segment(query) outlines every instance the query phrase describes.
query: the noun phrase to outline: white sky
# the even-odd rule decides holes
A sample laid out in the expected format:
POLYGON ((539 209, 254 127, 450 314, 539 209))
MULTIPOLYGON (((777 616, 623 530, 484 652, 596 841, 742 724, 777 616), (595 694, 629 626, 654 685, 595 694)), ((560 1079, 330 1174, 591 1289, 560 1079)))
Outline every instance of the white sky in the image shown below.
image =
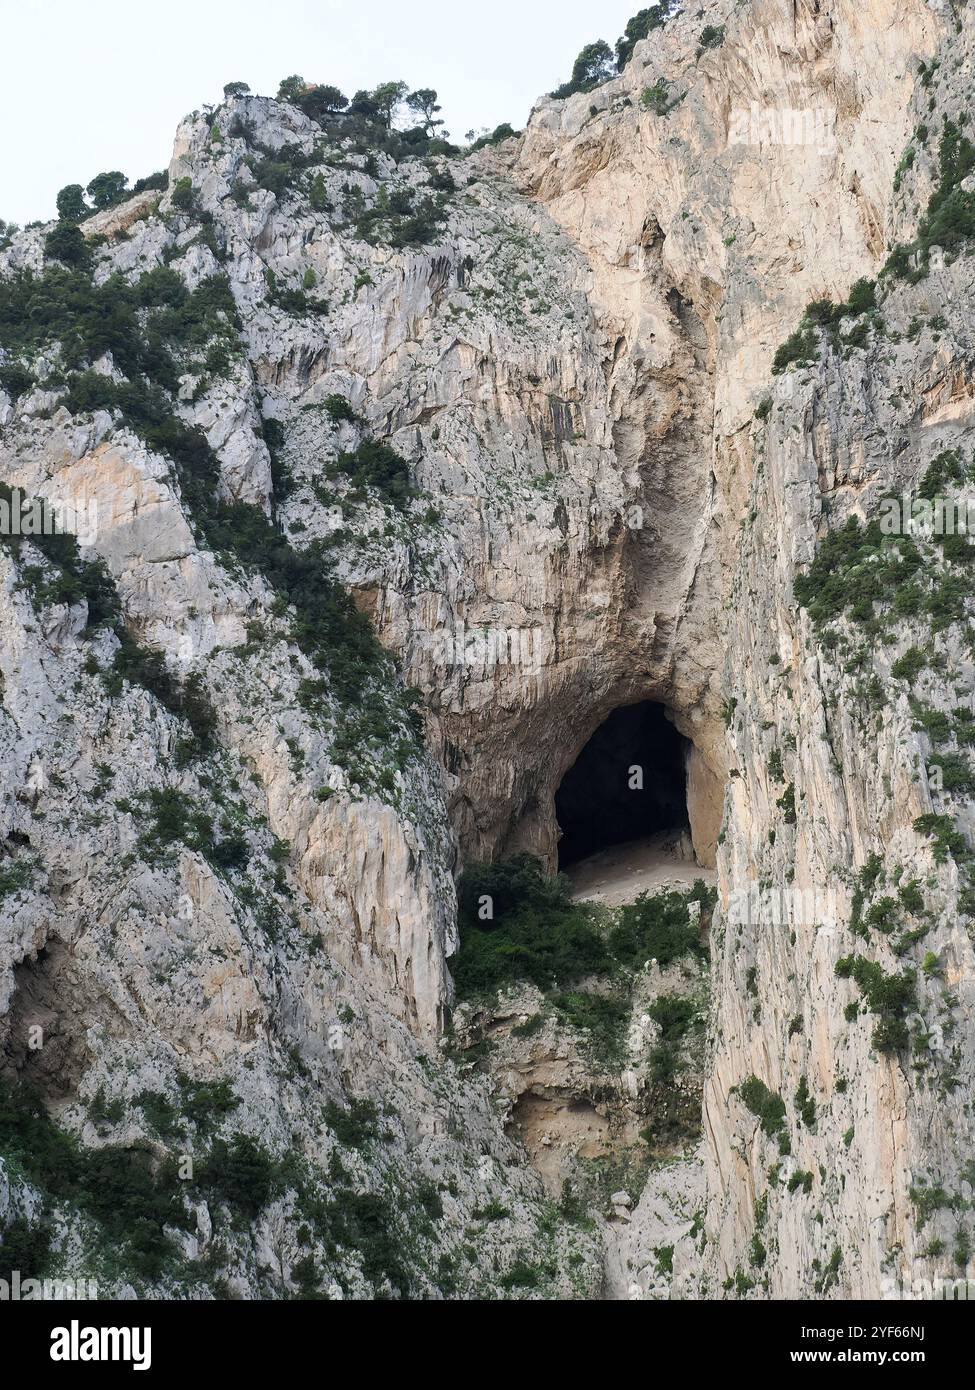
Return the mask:
POLYGON ((643 0, 479 0, 194 0, 0 0, 0 218, 19 223, 53 217, 56 190, 70 182, 85 184, 100 170, 121 169, 132 180, 168 165, 176 124, 185 113, 221 99, 224 82, 246 80, 254 92, 273 95, 281 78, 296 72, 309 80, 335 84, 347 95, 389 79, 437 89, 451 136, 460 141, 467 130, 509 121, 521 129, 537 96, 568 79, 573 60, 583 45, 602 36, 612 45, 643 0))

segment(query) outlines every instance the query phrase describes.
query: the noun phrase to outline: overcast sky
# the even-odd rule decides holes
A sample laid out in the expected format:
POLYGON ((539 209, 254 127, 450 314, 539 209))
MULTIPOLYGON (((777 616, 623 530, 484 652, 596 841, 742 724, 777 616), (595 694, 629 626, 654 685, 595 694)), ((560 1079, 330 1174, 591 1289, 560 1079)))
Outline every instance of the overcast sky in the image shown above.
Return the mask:
POLYGON ((227 0, 0 0, 0 218, 19 223, 53 217, 56 191, 66 183, 86 183, 100 170, 121 169, 131 180, 168 165, 176 124, 185 113, 220 99, 225 81, 246 80, 255 92, 274 95, 281 77, 297 72, 310 81, 330 82, 346 93, 393 79, 438 89, 451 136, 509 121, 521 128, 536 97, 567 79, 575 56, 584 44, 602 36, 612 44, 644 0, 490 0, 476 4, 445 0, 227 0))

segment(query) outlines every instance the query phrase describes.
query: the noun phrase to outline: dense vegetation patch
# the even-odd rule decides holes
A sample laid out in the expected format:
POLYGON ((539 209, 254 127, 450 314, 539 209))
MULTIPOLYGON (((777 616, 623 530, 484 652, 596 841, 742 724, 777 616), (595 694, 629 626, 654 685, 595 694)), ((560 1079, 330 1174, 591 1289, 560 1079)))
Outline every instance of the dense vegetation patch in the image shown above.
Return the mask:
MULTIPOLYGON (((53 1213, 77 1213, 91 1223, 100 1270, 112 1278, 203 1280, 212 1275, 205 1262, 184 1259, 170 1232, 197 1228, 189 1203, 206 1200, 218 1235, 244 1233, 274 1199, 292 1191, 299 1220, 298 1243, 309 1245, 314 1235, 331 1259, 353 1251, 362 1272, 377 1290, 388 1281, 396 1293, 409 1294, 414 1281, 405 1256, 416 1236, 419 1217, 427 1235, 436 1196, 419 1184, 410 1185, 395 1202, 383 1192, 361 1192, 334 1152, 328 1184, 325 1188, 303 1161, 291 1152, 278 1159, 258 1140, 244 1133, 208 1137, 209 1129, 235 1111, 240 1102, 226 1081, 194 1083, 183 1077, 178 1106, 160 1094, 144 1092, 135 1101, 154 1133, 180 1144, 180 1158, 193 1155, 192 1173, 180 1172, 176 1157, 147 1142, 88 1149, 51 1119, 40 1100, 25 1086, 0 1082, 0 1149, 13 1179, 24 1178, 42 1194, 45 1206, 36 1222, 9 1222, 0 1232, 0 1278, 16 1267, 24 1278, 48 1274, 53 1213), (195 1128, 196 1140, 187 1140, 187 1122, 195 1128)), ((348 1107, 329 1105, 326 1116, 339 1145, 356 1146, 375 1133, 375 1109, 367 1102, 352 1101, 348 1107)), ((128 1110, 122 1101, 107 1103, 99 1093, 88 1111, 95 1124, 122 1122, 128 1110)), ((310 1250, 295 1278, 306 1297, 319 1297, 320 1274, 310 1250)))
MULTIPOLYGON (((0 1080, 0 1150, 48 1199, 80 1210, 98 1225, 105 1248, 117 1251, 120 1264, 147 1278, 158 1277, 175 1258, 175 1248, 164 1227, 193 1228, 182 1198, 184 1188, 171 1161, 160 1162, 148 1147, 107 1146, 92 1150, 82 1148, 74 1137, 52 1122, 40 1101, 24 1087, 12 1087, 0 1080)), ((24 1268, 21 1274, 42 1277, 46 1270, 24 1268)))
POLYGON ((878 1051, 889 1052, 904 1050, 910 1045, 906 1016, 917 1007, 916 977, 913 971, 906 971, 900 974, 888 974, 879 964, 859 955, 845 957, 838 961, 835 968, 838 977, 852 979, 858 986, 868 1009, 879 1017, 872 1039, 873 1045, 878 1051))
POLYGON ((798 328, 776 351, 772 365, 772 374, 779 374, 794 367, 810 365, 817 360, 820 348, 820 333, 825 333, 834 346, 856 347, 865 345, 868 320, 864 320, 846 336, 841 335, 842 326, 847 319, 859 319, 876 311, 876 289, 874 281, 861 279, 854 283, 846 301, 837 303, 827 299, 816 300, 807 305, 798 328))
POLYGON ((387 444, 371 439, 365 439, 352 451, 341 453, 334 466, 335 471, 347 475, 358 489, 370 488, 379 492, 398 509, 403 510, 417 494, 410 481, 409 465, 398 453, 387 444))
MULTIPOLYGON (((921 616, 929 620, 930 631, 937 632, 965 619, 971 582, 968 570, 975 560, 975 550, 966 534, 960 531, 910 535, 886 527, 881 515, 864 524, 851 515, 844 526, 825 535, 806 573, 795 578, 794 591, 798 603, 807 609, 822 638, 835 620, 845 615, 870 638, 881 637, 887 619, 921 616), (945 568, 937 571, 931 563, 939 554, 945 568)), ((921 500, 932 500, 946 485, 973 476, 955 451, 945 451, 932 462, 918 488, 921 500)), ((899 508, 901 499, 891 498, 881 502, 881 514, 888 505, 899 508)))
MULTIPOLYGON (((191 292, 177 272, 166 266, 156 267, 131 283, 118 273, 96 285, 88 270, 57 265, 47 267, 40 276, 26 270, 0 282, 0 341, 9 359, 29 358, 56 341, 60 346, 60 362, 66 373, 90 365, 107 353, 124 376, 135 379, 129 389, 137 389, 140 376, 171 392, 177 391, 187 351, 221 345, 226 353, 239 353, 238 318, 228 280, 222 275, 212 276, 191 292)), ((89 381, 86 388, 94 393, 97 384, 89 381)), ((106 377, 106 391, 114 384, 106 377)))
POLYGON ((591 908, 571 901, 571 888, 565 877, 546 878, 538 861, 527 854, 497 864, 471 867, 458 884, 460 950, 452 963, 455 982, 461 997, 492 991, 514 981, 529 981, 545 989, 569 984, 588 975, 607 975, 613 964, 606 942, 595 926, 591 908))
MULTIPOLYGON (((357 153, 384 153, 396 162, 415 157, 460 153, 459 148, 446 138, 437 91, 425 88, 413 90, 403 81, 387 81, 370 90, 360 88, 350 100, 336 86, 326 83, 310 83, 298 74, 281 80, 276 99, 293 103, 319 125, 329 138, 357 153), (413 124, 402 128, 399 118, 404 114, 413 124)), ((245 92, 224 90, 228 97, 246 96, 245 92)), ((227 86, 238 88, 247 84, 234 83, 227 86)))
MULTIPOLYGON (((920 636, 890 663, 890 681, 908 688, 914 728, 931 742, 924 765, 929 784, 942 794, 970 800, 975 793, 975 772, 970 755, 975 745, 975 716, 969 707, 937 708, 925 697, 925 677, 944 664, 933 635, 952 629, 970 652, 975 650, 970 618, 974 548, 967 530, 967 498, 953 499, 954 490, 975 480, 975 468, 956 450, 945 450, 932 460, 912 496, 882 498, 876 515, 865 524, 855 517, 823 538, 807 571, 794 580, 795 599, 811 616, 821 648, 844 658, 843 674, 853 677, 872 666, 873 652, 902 642, 907 625, 919 624, 920 636)), ((920 888, 908 880, 893 894, 870 903, 882 863, 874 854, 860 874, 853 896, 852 931, 867 938, 873 930, 887 936, 899 956, 920 942, 930 929, 920 888), (916 920, 904 923, 905 913, 916 920)), ((918 834, 929 837, 936 864, 952 858, 968 878, 958 902, 967 915, 975 915, 975 861, 953 816, 942 810, 920 816, 913 825, 918 834)), ((874 671, 860 689, 865 706, 881 709, 889 698, 886 682, 874 671)), ((903 1039, 903 1031, 891 1023, 877 1035, 903 1039)))
POLYGON ((752 1114, 758 1118, 763 1133, 770 1137, 779 1136, 785 1132, 786 1105, 781 1096, 774 1092, 756 1076, 752 1075, 741 1082, 737 1089, 740 1098, 752 1114))
POLYGON ((653 957, 664 967, 684 955, 703 956, 699 927, 688 914, 688 900, 697 900, 710 907, 711 895, 701 883, 688 898, 678 893, 644 896, 620 910, 614 927, 602 931, 594 907, 571 901, 571 886, 565 877, 546 878, 539 862, 530 855, 520 855, 497 864, 470 867, 458 884, 460 951, 451 964, 460 997, 490 992, 515 981, 529 981, 543 989, 560 988, 588 976, 606 976, 621 968, 636 969, 653 957))
POLYGON ((894 248, 881 272, 882 277, 900 278, 915 284, 926 276, 930 267, 930 249, 938 245, 949 257, 957 255, 975 233, 975 192, 962 188, 962 183, 975 169, 975 145, 953 120, 946 118, 939 143, 938 182, 930 196, 925 213, 918 226, 918 235, 912 243, 900 244, 894 248))

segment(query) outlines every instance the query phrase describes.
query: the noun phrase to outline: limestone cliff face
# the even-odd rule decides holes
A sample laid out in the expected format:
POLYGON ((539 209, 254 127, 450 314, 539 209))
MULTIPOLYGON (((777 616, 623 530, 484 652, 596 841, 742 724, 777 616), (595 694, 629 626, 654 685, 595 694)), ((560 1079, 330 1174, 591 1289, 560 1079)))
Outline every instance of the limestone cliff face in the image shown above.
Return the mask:
MULTIPOLYGON (((483 1083, 457 1071, 436 1046, 452 1001, 448 959, 456 946, 453 875, 463 863, 529 849, 556 865, 555 791, 595 728, 618 705, 656 699, 690 740, 689 811, 700 862, 718 864, 722 896, 712 933, 714 1012, 704 1107, 707 1225, 699 1232, 701 1162, 653 1178, 608 1266, 607 1290, 622 1296, 655 1242, 677 1245, 673 1296, 877 1296, 887 1279, 944 1276, 965 1265, 971 1115, 943 1097, 971 1089, 972 942, 958 904, 965 863, 914 823, 931 814, 975 830, 957 758, 974 676, 957 599, 912 693, 897 660, 927 645, 940 608, 906 608, 886 645, 874 615, 838 613, 832 637, 793 593, 829 532, 919 482, 946 451, 971 452, 971 261, 933 256, 926 276, 889 275, 856 335, 813 328, 787 371, 772 375, 773 356, 812 300, 842 301, 918 231, 928 197, 944 180, 945 121, 961 132, 973 23, 921 1, 713 4, 706 19, 681 14, 639 47, 621 77, 566 101, 541 100, 523 137, 463 160, 400 160, 331 136, 291 105, 248 96, 187 118, 177 134, 168 187, 86 221, 92 284, 133 286, 140 333, 178 280, 203 308, 175 352, 172 417, 203 434, 217 472, 203 514, 190 464, 174 462, 173 445, 91 383, 64 394, 79 369, 54 331, 29 343, 30 386, 0 395, 2 479, 97 517, 80 555, 104 561, 121 608, 117 627, 102 625, 31 542, 3 549, 0 624, 6 897, 0 935, 0 1029, 8 1071, 27 1074, 83 1143, 168 1146, 146 1094, 184 1111, 189 1086, 227 1081, 237 1101, 231 1128, 303 1166, 251 1223, 251 1241, 213 1230, 220 1202, 201 1195, 183 1253, 246 1297, 308 1277, 339 1291, 593 1293, 599 1282, 594 1238, 547 1210, 541 1185, 493 1111, 483 1083), (323 677, 294 588, 246 558, 237 503, 254 505, 299 556, 311 544, 395 657, 348 697, 336 662, 323 677), (423 1211, 409 1273, 354 1258, 345 1207, 329 1239, 303 1216, 343 1164, 342 1192, 404 1198, 402 1222, 423 1211), (194 678, 215 714, 206 753, 188 758, 181 711, 131 675, 113 682, 122 632, 162 654, 173 681, 194 678), (903 1013, 914 1047, 875 1047, 867 975, 845 958, 917 978, 903 1013), (379 463, 360 448, 380 440, 409 463, 409 491, 392 491, 379 463), (782 920, 741 907, 751 889, 784 903, 801 893, 818 905, 782 920), (387 1118, 361 1120, 356 1156, 336 1111, 378 1098, 387 1118), (411 741, 401 688, 417 688, 426 746, 411 741), (464 1233, 487 1207, 509 1212, 489 1221, 473 1263, 464 1233), (434 230, 413 236, 403 207, 437 206, 434 230), (925 770, 936 754, 956 775, 934 793, 925 770), (27 1039, 40 1020, 49 1039, 35 1055, 27 1039)), ((0 251, 3 281, 51 270, 40 227, 0 251)), ((0 1214, 38 1211, 41 1189, 2 1170, 0 1214)), ((121 342, 84 364, 116 387, 132 376, 121 342)), ((58 1251, 77 1262, 86 1234, 58 1207, 58 1251)), ((853 591, 880 561, 863 555, 844 578, 853 591)), ((184 1116, 184 1142, 205 1140, 184 1116)))
MULTIPOLYGON (((948 448, 967 452, 970 335, 959 310, 970 298, 970 264, 963 257, 909 288, 895 274, 886 280, 878 324, 858 347, 827 346, 814 368, 770 376, 771 357, 812 299, 844 300, 854 280, 875 275, 893 245, 911 241, 938 175, 938 137, 963 110, 971 26, 951 35, 952 57, 931 64, 946 30, 929 6, 767 5, 726 8, 721 48, 694 56, 687 19, 674 22, 613 85, 536 111, 518 166, 525 181, 591 258, 598 311, 637 361, 643 390, 659 381, 666 296, 677 292, 705 347, 700 370, 682 384, 714 414, 694 431, 712 472, 691 507, 704 533, 687 611, 673 638, 673 706, 713 766, 731 774, 718 859, 727 920, 713 935, 715 1020, 712 1067, 705 1098, 709 1210, 701 1292, 774 1296, 876 1296, 966 1274, 969 1127, 943 1100, 971 1077, 972 944, 958 900, 959 867, 938 863, 916 818, 945 812, 968 827, 965 790, 931 794, 925 769, 944 757, 919 731, 919 711, 894 663, 913 646, 929 649, 936 670, 924 680, 923 705, 939 711, 970 699, 969 657, 956 627, 904 613, 884 645, 843 635, 838 652, 796 607, 792 586, 829 528, 872 515, 887 492, 916 491, 931 461, 948 448), (847 981, 858 953, 890 979, 915 976, 907 1052, 873 1045, 878 1014, 847 981), (723 670, 727 740, 679 676, 710 659, 723 670), (855 889, 866 902, 897 903, 897 925, 863 930, 855 889), (663 76, 669 112, 641 111, 638 94, 663 76), (753 1079, 785 1117, 759 1122, 753 1079), (911 875, 926 885, 923 899, 903 890, 911 875), (874 854, 883 864, 867 894, 874 854)), ((854 590, 862 569, 844 576, 854 590)))

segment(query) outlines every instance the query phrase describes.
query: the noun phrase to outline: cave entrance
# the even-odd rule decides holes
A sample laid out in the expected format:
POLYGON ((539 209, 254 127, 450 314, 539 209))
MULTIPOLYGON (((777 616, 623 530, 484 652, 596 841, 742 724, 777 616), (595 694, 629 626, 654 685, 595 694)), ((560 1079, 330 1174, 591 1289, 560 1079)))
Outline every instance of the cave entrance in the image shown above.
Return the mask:
POLYGON ((559 847, 559 871, 614 846, 672 836, 677 841, 688 828, 686 761, 689 746, 658 703, 647 701, 617 709, 599 726, 565 776, 555 798, 556 815, 562 834, 559 847))

